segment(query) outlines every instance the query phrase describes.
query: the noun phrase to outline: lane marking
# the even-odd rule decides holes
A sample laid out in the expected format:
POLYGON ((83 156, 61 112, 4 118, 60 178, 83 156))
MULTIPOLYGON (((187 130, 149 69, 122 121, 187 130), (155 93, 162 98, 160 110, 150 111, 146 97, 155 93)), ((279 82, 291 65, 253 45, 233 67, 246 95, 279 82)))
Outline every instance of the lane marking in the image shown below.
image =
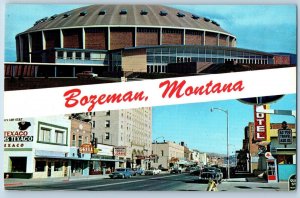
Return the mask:
POLYGON ((169 176, 165 176, 153 178, 144 179, 140 180, 128 181, 115 183, 109 184, 105 184, 90 186, 82 187, 76 189, 83 190, 93 188, 101 187, 110 186, 122 184, 135 183, 144 181, 157 179, 160 178, 173 177, 178 175, 167 175, 169 176))

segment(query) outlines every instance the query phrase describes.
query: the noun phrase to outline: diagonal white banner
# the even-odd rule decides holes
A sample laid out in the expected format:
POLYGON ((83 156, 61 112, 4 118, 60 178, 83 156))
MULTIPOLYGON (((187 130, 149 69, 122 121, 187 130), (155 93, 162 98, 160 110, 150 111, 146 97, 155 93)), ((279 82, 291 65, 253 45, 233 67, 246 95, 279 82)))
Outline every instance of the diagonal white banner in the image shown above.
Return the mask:
POLYGON ((33 117, 64 114, 80 112, 125 109, 142 107, 190 103, 234 99, 261 96, 265 96, 296 93, 296 67, 289 67, 291 68, 274 69, 254 71, 219 74, 200 76, 187 77, 152 80, 148 80, 136 82, 127 82, 92 85, 41 89, 17 91, 8 91, 4 93, 4 118, 33 117))

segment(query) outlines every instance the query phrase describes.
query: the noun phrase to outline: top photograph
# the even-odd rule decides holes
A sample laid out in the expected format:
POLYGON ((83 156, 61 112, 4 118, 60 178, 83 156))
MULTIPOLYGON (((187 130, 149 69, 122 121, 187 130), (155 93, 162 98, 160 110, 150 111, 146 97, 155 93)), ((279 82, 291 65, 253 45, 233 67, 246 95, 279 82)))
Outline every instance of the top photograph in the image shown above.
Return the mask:
POLYGON ((114 82, 177 77, 257 70, 290 67, 296 67, 296 6, 285 5, 229 5, 225 6, 215 5, 83 5, 62 5, 22 4, 6 4, 5 49, 5 91, 80 85, 108 83, 114 82), (24 23, 20 24, 19 18, 24 19, 24 23), (36 12, 27 12, 34 9, 36 12))

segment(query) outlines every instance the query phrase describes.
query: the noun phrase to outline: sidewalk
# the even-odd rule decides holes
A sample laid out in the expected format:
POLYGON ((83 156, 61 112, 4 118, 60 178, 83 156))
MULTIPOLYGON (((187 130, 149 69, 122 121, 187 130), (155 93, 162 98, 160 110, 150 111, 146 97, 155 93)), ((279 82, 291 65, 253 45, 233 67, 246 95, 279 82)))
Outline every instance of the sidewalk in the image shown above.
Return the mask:
POLYGON ((92 180, 109 178, 109 175, 107 174, 105 175, 98 175, 80 176, 71 176, 70 178, 66 177, 48 178, 42 178, 26 179, 22 179, 14 178, 4 179, 4 187, 15 186, 20 186, 37 185, 42 184, 40 183, 47 184, 60 183, 73 181, 92 180))
POLYGON ((248 177, 247 176, 246 181, 249 182, 264 183, 268 183, 265 179, 256 177, 248 177))

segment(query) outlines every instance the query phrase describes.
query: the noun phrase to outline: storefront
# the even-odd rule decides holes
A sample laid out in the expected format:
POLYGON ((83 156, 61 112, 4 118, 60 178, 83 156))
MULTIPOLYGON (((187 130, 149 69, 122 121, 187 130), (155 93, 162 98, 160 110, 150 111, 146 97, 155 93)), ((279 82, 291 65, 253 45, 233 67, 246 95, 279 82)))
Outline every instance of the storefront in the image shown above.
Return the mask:
POLYGON ((101 144, 97 144, 97 148, 95 149, 98 152, 91 155, 91 159, 89 163, 90 169, 90 175, 103 174, 109 174, 115 170, 115 168, 118 168, 120 164, 124 163, 124 160, 118 158, 113 155, 113 150, 114 150, 113 146, 101 144))
POLYGON ((69 140, 70 122, 66 116, 58 116, 54 117, 32 118, 27 119, 21 118, 4 120, 4 178, 37 178, 60 177, 68 176, 68 163, 67 154, 69 150, 68 144, 69 140))

